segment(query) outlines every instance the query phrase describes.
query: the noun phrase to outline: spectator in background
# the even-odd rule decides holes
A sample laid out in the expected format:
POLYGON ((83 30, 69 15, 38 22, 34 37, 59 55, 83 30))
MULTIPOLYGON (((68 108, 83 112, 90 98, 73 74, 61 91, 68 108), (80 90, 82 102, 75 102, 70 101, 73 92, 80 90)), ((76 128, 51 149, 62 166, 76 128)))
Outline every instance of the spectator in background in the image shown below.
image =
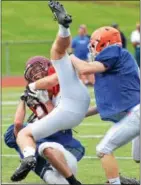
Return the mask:
MULTIPOLYGON (((74 53, 75 56, 82 60, 89 61, 89 51, 88 47, 90 39, 90 37, 87 33, 87 29, 86 25, 82 24, 84 25, 80 25, 78 31, 78 35, 72 39, 72 46, 71 44, 72 51, 70 52, 74 53)), ((93 75, 81 75, 80 78, 86 86, 87 85, 93 85, 93 75)))
POLYGON ((124 34, 122 34, 124 33, 120 31, 119 26, 117 23, 113 23, 111 26, 119 31, 120 33, 122 43, 122 47, 125 48, 127 48, 127 40, 124 34))
POLYGON ((138 22, 136 25, 136 30, 133 31, 131 35, 131 42, 135 50, 135 58, 139 67, 140 67, 140 25, 138 22))

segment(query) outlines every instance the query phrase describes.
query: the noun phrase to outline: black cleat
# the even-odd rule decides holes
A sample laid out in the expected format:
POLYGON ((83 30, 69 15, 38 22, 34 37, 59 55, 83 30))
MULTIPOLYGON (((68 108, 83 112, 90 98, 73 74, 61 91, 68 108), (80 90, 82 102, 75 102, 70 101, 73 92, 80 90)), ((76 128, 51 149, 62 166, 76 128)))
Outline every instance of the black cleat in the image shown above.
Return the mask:
POLYGON ((70 23, 72 22, 72 18, 71 18, 72 16, 67 13, 63 6, 63 5, 56 1, 52 0, 50 0, 48 3, 48 5, 52 11, 55 17, 55 20, 57 20, 59 24, 63 25, 65 28, 68 28, 70 23))
POLYGON ((121 185, 131 184, 132 185, 140 185, 140 182, 134 178, 125 177, 121 175, 120 176, 121 185))
POLYGON ((20 181, 26 178, 26 177, 30 171, 36 167, 36 160, 34 156, 30 156, 28 157, 27 157, 22 160, 20 165, 11 177, 11 181, 20 181))
MULTIPOLYGON (((120 175, 120 179, 121 185, 140 185, 140 182, 134 178, 131 178, 120 175)), ((110 184, 108 180, 106 183, 107 185, 110 184)))
POLYGON ((77 181, 78 182, 74 184, 76 185, 82 185, 80 181, 77 181))

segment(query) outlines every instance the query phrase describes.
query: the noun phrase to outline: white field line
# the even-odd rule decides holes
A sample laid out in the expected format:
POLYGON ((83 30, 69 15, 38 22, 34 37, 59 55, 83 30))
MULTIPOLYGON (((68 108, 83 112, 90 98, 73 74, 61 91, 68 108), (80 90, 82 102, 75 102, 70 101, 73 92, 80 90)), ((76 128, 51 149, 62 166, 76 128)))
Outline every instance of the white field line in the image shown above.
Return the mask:
MULTIPOLYGON (((8 154, 2 154, 4 155, 0 155, 1 157, 5 157, 9 158, 12 157, 10 158, 15 158, 19 157, 19 155, 11 154, 12 155, 8 154)), ((126 160, 131 160, 132 158, 132 157, 118 156, 116 156, 117 159, 126 160)), ((98 157, 96 156, 84 156, 83 159, 98 159, 98 157)))
MULTIPOLYGON (((81 127, 87 127, 85 126, 90 127, 108 127, 112 125, 108 123, 98 123, 98 122, 93 124, 93 123, 86 122, 81 124, 77 127, 83 126, 81 127)), ((4 121, 10 120, 14 118, 12 115, 11 117, 3 118, 1 119, 4 121)), ((2 127, 6 127, 12 125, 10 124, 2 124, 2 127)), ((27 115, 27 117, 28 117, 28 116, 27 115)))
MULTIPOLYGON (((76 135, 76 137, 85 139, 89 139, 96 138, 94 139, 103 138, 104 135, 76 135)), ((2 134, 1 137, 2 138, 4 138, 2 134)))
MULTIPOLYGON (((2 119, 2 121, 8 121, 12 120, 12 122, 14 118, 14 114, 10 115, 6 115, 4 116, 3 114, 2 119)), ((9 124, 2 124, 3 127, 8 126, 9 126, 13 123, 9 124)), ((26 119, 30 116, 28 115, 26 115, 25 118, 26 119)))
POLYGON ((2 106, 12 105, 16 105, 20 102, 18 101, 2 101, 2 106))
MULTIPOLYGON (((15 93, 11 92, 13 93, 4 93, 3 91, 2 96, 2 97, 7 98, 8 96, 13 97, 20 97, 21 96, 21 92, 17 93, 19 92, 15 93)), ((94 93, 93 89, 89 89, 89 93, 91 94, 95 94, 94 93)))
POLYGON ((45 185, 45 183, 44 182, 34 183, 30 183, 26 182, 28 183, 16 182, 12 183, 6 182, 2 182, 2 184, 0 185, 45 185))
POLYGON ((19 92, 13 93, 14 92, 10 93, 4 93, 3 91, 2 96, 2 97, 6 97, 5 98, 9 96, 12 97, 20 97, 21 96, 21 92, 17 93, 19 92))
MULTIPOLYGON (((14 119, 14 114, 12 119, 12 116, 11 118, 9 117, 2 118, 2 121, 11 121, 9 120, 14 119)), ((10 126, 10 124, 2 124, 3 127, 10 126)))
POLYGON ((92 139, 93 138, 98 139, 96 138, 101 138, 105 135, 79 135, 76 137, 87 139, 92 139))
MULTIPOLYGON (((17 111, 16 110, 17 105, 15 106, 11 106, 5 107, 7 106, 0 106, 2 107, 1 111, 2 109, 2 115, 5 115, 5 117, 7 112, 4 111, 12 110, 15 111, 13 110, 17 111)), ((14 113, 15 113, 15 112, 14 111, 14 113)))
MULTIPOLYGON (((20 102, 18 101, 2 101, 2 106, 9 106, 16 105, 20 102)), ((91 102, 95 102, 95 99, 91 99, 91 102)))
POLYGON ((13 116, 13 114, 9 114, 1 116, 4 118, 6 116, 8 118, 12 118, 13 116))
MULTIPOLYGON (((120 156, 116 156, 116 159, 125 160, 133 160, 133 158, 131 157, 120 156)), ((84 159, 100 159, 96 156, 84 156, 83 160, 84 159)))
POLYGON ((91 99, 91 103, 95 102, 94 103, 97 101, 95 99, 91 99))
MULTIPOLYGON (((29 185, 29 183, 24 183, 20 182, 16 183, 17 182, 12 183, 6 182, 2 182, 2 184, 0 185, 16 185, 14 184, 19 185, 29 185)), ((33 184, 35 185, 40 185, 40 184, 43 185, 43 183, 38 183, 38 184, 33 184)), ((32 184, 34 183, 30 183, 30 185, 34 185, 32 184)))
MULTIPOLYGON (((2 182, 2 184, 0 185, 12 185, 15 184, 13 185, 18 184, 24 185, 23 184, 29 185, 27 183, 23 183, 19 182, 21 183, 17 182, 11 183, 13 182, 9 183, 11 182, 2 182)), ((39 182, 38 184, 40 185, 39 182)), ((33 183, 32 182, 32 184, 33 184, 33 183)))
POLYGON ((113 125, 109 122, 102 122, 104 123, 100 122, 96 122, 92 123, 88 122, 83 122, 85 123, 82 123, 78 126, 92 126, 103 127, 107 127, 113 125))

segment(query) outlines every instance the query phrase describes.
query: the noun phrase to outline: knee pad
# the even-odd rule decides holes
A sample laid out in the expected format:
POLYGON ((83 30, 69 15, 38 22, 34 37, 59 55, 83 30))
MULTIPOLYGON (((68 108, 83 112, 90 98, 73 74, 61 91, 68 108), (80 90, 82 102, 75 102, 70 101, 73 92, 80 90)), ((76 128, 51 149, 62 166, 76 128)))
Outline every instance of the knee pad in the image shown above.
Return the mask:
POLYGON ((45 173, 43 178, 46 183, 49 184, 69 184, 65 178, 56 171, 51 170, 47 170, 49 171, 45 171, 47 172, 45 173))
POLYGON ((101 159, 102 158, 103 158, 105 154, 99 151, 96 151, 96 153, 97 157, 101 159))
POLYGON ((112 153, 112 150, 101 144, 100 144, 96 146, 96 154, 98 158, 102 158, 105 156, 103 155, 110 154, 112 153))
POLYGON ((68 151, 67 150, 64 154, 66 161, 74 176, 75 174, 76 176, 77 170, 77 160, 75 156, 73 154, 68 151))
POLYGON ((40 145, 39 146, 38 151, 40 155, 40 156, 45 157, 43 153, 45 149, 50 148, 52 148, 57 149, 62 151, 63 149, 64 151, 64 147, 58 143, 52 142, 45 142, 40 145))

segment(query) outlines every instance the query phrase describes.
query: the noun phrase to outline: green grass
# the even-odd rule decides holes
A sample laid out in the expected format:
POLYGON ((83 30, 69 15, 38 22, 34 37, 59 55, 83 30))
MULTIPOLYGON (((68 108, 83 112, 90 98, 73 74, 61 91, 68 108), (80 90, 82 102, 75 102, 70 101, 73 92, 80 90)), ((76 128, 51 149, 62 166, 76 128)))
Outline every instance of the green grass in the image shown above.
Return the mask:
MULTIPOLYGON (((86 155, 89 156, 94 156, 96 152, 95 151, 96 145, 99 143, 100 139, 92 138, 81 138, 78 136, 87 135, 104 135, 104 134, 110 127, 111 123, 107 122, 102 122, 99 117, 100 116, 94 116, 84 120, 82 124, 75 129, 78 133, 74 133, 75 137, 79 139, 82 142, 86 149, 86 155), (94 125, 91 126, 83 126, 84 122, 86 124, 90 123, 94 125)), ((85 184, 101 184, 105 182, 105 176, 103 171, 99 160, 95 159, 83 159, 79 162, 78 167, 78 178, 85 184)), ((17 167, 19 163, 19 158, 12 158, 12 154, 13 155, 17 153, 12 149, 9 149, 4 143, 2 139, 2 154, 5 155, 11 155, 11 157, 2 157, 2 182, 10 182, 10 177, 13 172, 17 167)), ((132 160, 118 160, 120 171, 123 174, 131 177, 135 177, 139 179, 139 165, 137 164, 132 160)), ((7 128, 13 121, 14 117, 14 113, 16 109, 16 105, 6 105, 2 107, 2 133, 3 135, 7 128)), ((2 91, 2 101, 4 102, 13 101, 17 101, 19 97, 23 90, 23 88, 3 88, 2 91)), ((122 147, 115 152, 115 155, 118 156, 130 157, 131 155, 131 143, 128 144, 123 147, 122 147)), ((42 182, 39 177, 38 177, 31 172, 27 178, 22 182, 27 183, 42 183, 42 182)), ((92 98, 92 89, 90 89, 91 96, 92 98)))
MULTIPOLYGON (((11 40, 15 41, 34 40, 54 40, 57 30, 57 24, 53 20, 52 15, 45 1, 16 1, 18 2, 10 1, 2 1, 2 41, 6 41, 11 40)), ((139 2, 135 1, 123 2, 125 1, 120 1, 92 2, 86 2, 73 1, 69 2, 62 2, 65 6, 69 13, 73 15, 73 23, 71 27, 72 36, 75 36, 77 33, 78 26, 83 23, 87 24, 89 35, 97 28, 104 25, 109 25, 114 22, 119 23, 121 29, 125 34, 128 39, 128 49, 133 53, 133 49, 130 43, 130 36, 131 32, 135 29, 135 25, 138 20, 139 22, 139 2)), ((49 49, 51 46, 51 44, 21 44, 17 45, 10 45, 9 47, 10 75, 22 75, 25 63, 28 58, 34 55, 44 55, 49 57, 49 49)), ((5 75, 6 73, 6 60, 5 55, 6 49, 5 45, 2 45, 2 74, 5 75)))
MULTIPOLYGON (((10 1, 2 1, 2 41, 7 41, 11 40, 16 41, 33 40, 37 41, 42 40, 47 40, 51 41, 54 40, 57 30, 57 24, 52 19, 52 15, 45 2, 39 1, 16 1, 18 2, 10 1)), ((73 23, 71 27, 72 36, 76 36, 77 32, 78 26, 83 23, 87 25, 89 34, 91 34, 95 28, 105 25, 109 25, 114 22, 118 23, 128 39, 128 47, 129 51, 134 52, 129 40, 131 32, 135 29, 136 22, 139 21, 139 2, 135 1, 123 2, 125 1, 85 2, 73 1, 71 2, 63 2, 68 12, 73 15, 73 23)), ((47 44, 18 44, 9 46, 10 74, 13 75, 22 75, 24 70, 25 63, 28 58, 34 55, 44 55, 49 57, 49 50, 51 46, 51 43, 47 44)), ((86 149, 86 155, 92 156, 95 155, 95 147, 101 139, 87 138, 80 138, 79 135, 92 135, 99 134, 103 135, 110 126, 109 123, 103 122, 100 119, 98 115, 84 120, 84 124, 90 123, 95 126, 83 126, 81 125, 76 128, 78 134, 74 133, 75 137, 81 140, 86 149)), ((96 184, 105 182, 105 177, 99 160, 89 159, 82 159, 78 165, 78 178, 85 184, 96 184)), ((2 182, 10 182, 10 176, 16 168, 19 163, 19 159, 10 157, 2 157, 2 182)), ((139 178, 139 166, 133 160, 118 160, 121 173, 128 176, 139 178)), ((7 130, 7 125, 13 122, 16 105, 6 105, 2 107, 2 134, 7 130)), ((2 90, 2 101, 17 101, 23 88, 6 88, 2 90)), ((129 144, 119 149, 115 153, 116 156, 131 156, 131 142, 129 144)), ((6 75, 6 57, 5 55, 6 49, 5 45, 2 45, 2 75, 6 75)), ((23 182, 30 183, 41 183, 42 181, 32 173, 23 182)), ((2 155, 12 155, 17 153, 14 150, 7 148, 2 141, 2 155)), ((92 96, 92 89, 91 94, 92 96)))

